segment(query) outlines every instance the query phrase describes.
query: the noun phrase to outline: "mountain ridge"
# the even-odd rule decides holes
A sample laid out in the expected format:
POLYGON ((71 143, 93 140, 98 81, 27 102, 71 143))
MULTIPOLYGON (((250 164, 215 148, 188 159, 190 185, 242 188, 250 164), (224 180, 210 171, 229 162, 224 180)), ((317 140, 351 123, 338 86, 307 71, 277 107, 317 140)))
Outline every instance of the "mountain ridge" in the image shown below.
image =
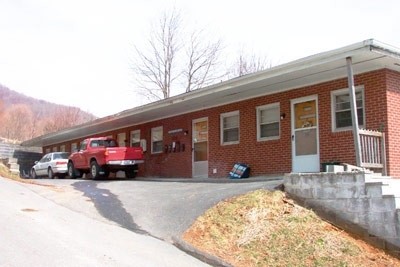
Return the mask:
POLYGON ((58 104, 54 103, 44 100, 31 97, 13 90, 1 84, 0 85, 0 100, 2 105, 2 109, 8 110, 7 109, 14 105, 21 104, 29 105, 31 108, 33 113, 38 114, 41 119, 44 115, 42 111, 44 108, 48 112, 56 112, 57 109, 64 108, 72 108, 80 110, 84 116, 84 117, 88 117, 89 121, 97 118, 96 116, 88 112, 84 111, 77 107, 73 106, 58 104))
POLYGON ((97 119, 97 117, 90 113, 82 110, 78 107, 56 104, 41 99, 37 99, 15 91, 1 84, 0 85, 0 137, 8 140, 23 141, 42 135, 57 131, 97 119))

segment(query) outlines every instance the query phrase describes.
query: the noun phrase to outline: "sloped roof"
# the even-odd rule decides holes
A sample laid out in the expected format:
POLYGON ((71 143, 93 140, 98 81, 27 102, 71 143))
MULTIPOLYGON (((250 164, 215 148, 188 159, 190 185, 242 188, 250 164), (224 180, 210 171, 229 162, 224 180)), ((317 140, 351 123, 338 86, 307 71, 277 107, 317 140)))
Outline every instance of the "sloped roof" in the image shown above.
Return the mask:
POLYGON ((205 109, 256 97, 294 89, 339 78, 347 77, 346 57, 352 57, 354 75, 374 70, 386 68, 400 72, 400 49, 391 46, 372 39, 361 42, 337 49, 317 54, 251 74, 229 80, 187 93, 127 110, 83 124, 56 132, 37 137, 22 143, 23 146, 46 146, 122 128, 191 112, 205 109))

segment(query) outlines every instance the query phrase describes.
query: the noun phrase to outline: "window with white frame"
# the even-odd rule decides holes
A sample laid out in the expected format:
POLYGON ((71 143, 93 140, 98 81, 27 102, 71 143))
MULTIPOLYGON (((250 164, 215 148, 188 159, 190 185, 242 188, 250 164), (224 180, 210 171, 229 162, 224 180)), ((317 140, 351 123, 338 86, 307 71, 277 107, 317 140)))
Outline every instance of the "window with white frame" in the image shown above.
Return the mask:
POLYGON ((140 130, 135 130, 130 132, 131 138, 131 147, 140 147, 140 130))
POLYGON ((257 112, 257 140, 260 141, 268 140, 279 139, 280 135, 280 107, 279 103, 272 104, 261 106, 256 108, 257 112))
MULTIPOLYGON (((352 129, 351 107, 349 89, 345 89, 337 90, 331 92, 332 110, 332 130, 335 131, 348 130, 352 129)), ((359 127, 364 127, 364 117, 365 119, 364 110, 364 91, 362 85, 361 87, 357 87, 355 91, 356 95, 356 99, 357 113, 359 127)))
POLYGON ((152 153, 161 153, 163 150, 163 128, 164 127, 160 126, 151 129, 151 148, 152 153))
POLYGON ((239 142, 239 124, 240 122, 239 111, 233 111, 235 112, 224 113, 220 115, 221 129, 221 144, 225 145, 232 144, 238 144, 239 142))

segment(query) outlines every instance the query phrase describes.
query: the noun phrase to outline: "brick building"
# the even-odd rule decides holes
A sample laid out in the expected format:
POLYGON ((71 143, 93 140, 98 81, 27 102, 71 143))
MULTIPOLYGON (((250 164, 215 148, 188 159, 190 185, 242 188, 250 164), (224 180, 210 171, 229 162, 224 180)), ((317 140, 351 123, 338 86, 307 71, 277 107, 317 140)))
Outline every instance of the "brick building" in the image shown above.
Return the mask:
POLYGON ((400 97, 400 49, 372 40, 368 40, 348 46, 311 56, 194 91, 128 110, 81 125, 28 140, 22 145, 43 147, 43 151, 74 151, 82 139, 91 136, 114 136, 122 146, 143 146, 145 150, 145 163, 139 167, 139 176, 182 177, 225 177, 236 161, 250 165, 252 176, 298 172, 320 172, 321 164, 332 161, 359 165, 352 127, 349 81, 354 80, 356 111, 360 128, 383 132, 385 140, 376 132, 361 133, 362 161, 375 168, 386 169, 388 175, 400 177, 400 97))

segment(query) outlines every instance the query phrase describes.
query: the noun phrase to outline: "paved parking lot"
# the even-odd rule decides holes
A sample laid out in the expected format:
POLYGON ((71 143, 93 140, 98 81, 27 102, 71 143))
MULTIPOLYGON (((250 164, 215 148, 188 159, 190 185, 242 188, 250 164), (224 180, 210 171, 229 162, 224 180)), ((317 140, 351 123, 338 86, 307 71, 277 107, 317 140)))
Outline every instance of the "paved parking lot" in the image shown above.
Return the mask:
POLYGON ((28 186, 38 193, 64 206, 97 219, 117 224, 125 228, 138 233, 150 235, 170 242, 174 239, 179 238, 184 231, 193 223, 195 219, 221 200, 261 188, 272 190, 282 183, 282 177, 260 177, 237 180, 223 179, 148 179, 126 180, 87 180, 83 179, 73 180, 67 179, 55 180, 41 179, 36 182, 56 187, 28 186))

